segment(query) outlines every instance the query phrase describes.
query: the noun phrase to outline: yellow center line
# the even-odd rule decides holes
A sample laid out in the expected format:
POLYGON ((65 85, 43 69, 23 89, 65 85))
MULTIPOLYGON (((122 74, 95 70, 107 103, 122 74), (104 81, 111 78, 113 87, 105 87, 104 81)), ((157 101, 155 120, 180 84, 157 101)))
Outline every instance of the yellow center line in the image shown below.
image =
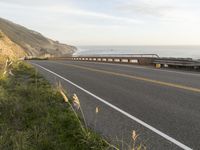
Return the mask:
POLYGON ((102 70, 91 68, 77 65, 69 64, 65 64, 56 62, 54 63, 61 64, 67 66, 69 66, 85 70, 89 70, 89 71, 102 73, 111 75, 123 77, 131 79, 143 81, 156 84, 170 87, 181 89, 189 91, 196 92, 200 93, 200 89, 199 88, 195 88, 187 86, 181 85, 178 84, 165 82, 151 79, 137 76, 129 75, 121 73, 114 72, 102 70))

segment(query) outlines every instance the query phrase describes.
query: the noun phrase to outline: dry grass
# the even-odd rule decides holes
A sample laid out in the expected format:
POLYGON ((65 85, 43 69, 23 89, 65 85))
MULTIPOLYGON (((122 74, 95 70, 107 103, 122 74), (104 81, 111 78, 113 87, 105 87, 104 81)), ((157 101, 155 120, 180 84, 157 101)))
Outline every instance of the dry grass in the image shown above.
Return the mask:
POLYGON ((6 57, 2 55, 0 55, 0 79, 1 79, 3 74, 6 60, 6 57))
POLYGON ((19 58, 25 56, 25 53, 23 49, 18 45, 9 39, 4 33, 0 31, 0 35, 3 37, 0 39, 0 55, 3 57, 9 57, 14 59, 19 58))

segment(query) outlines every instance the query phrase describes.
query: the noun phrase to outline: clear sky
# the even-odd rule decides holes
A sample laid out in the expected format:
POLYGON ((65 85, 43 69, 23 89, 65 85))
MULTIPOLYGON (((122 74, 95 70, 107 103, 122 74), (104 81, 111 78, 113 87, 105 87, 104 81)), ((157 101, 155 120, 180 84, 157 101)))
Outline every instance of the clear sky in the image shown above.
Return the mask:
POLYGON ((38 31, 47 36, 53 39, 70 44, 77 45, 200 45, 200 0, 123 0, 0 0, 0 17, 5 18, 34 30, 38 31))

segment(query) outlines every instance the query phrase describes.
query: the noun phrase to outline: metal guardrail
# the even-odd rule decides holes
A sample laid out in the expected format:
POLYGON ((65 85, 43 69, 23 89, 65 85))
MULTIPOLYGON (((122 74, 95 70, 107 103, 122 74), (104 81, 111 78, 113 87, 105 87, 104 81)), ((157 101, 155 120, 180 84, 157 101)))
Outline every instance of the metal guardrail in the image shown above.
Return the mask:
POLYGON ((161 58, 156 54, 98 54, 94 55, 88 55, 74 56, 75 57, 142 57, 157 58, 161 58))
POLYGON ((156 66, 156 68, 165 67, 187 68, 194 69, 200 69, 200 61, 198 60, 194 60, 190 58, 161 58, 156 54, 113 54, 104 54, 100 55, 96 55, 84 56, 64 57, 57 57, 39 58, 24 58, 27 59, 39 59, 44 60, 42 59, 56 60, 60 60, 79 61, 96 62, 113 63, 130 64, 145 65, 149 65, 156 66))
POLYGON ((180 59, 174 58, 162 58, 158 59, 155 59, 153 63, 156 64, 171 66, 184 67, 192 67, 196 68, 195 67, 199 68, 200 66, 200 61, 196 61, 191 59, 184 59, 178 58, 180 59))
POLYGON ((113 54, 109 54, 109 55, 102 56, 104 55, 98 56, 84 56, 66 57, 61 57, 51 58, 49 59, 62 60, 79 61, 97 62, 114 63, 132 64, 145 65, 153 65, 154 60, 160 57, 156 54, 123 54, 119 55, 113 54))

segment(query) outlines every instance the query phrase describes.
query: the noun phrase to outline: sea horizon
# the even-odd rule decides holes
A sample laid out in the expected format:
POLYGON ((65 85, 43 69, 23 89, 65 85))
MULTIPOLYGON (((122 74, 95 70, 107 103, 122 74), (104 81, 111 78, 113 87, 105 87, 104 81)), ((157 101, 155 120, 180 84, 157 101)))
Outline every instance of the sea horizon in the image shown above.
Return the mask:
POLYGON ((200 59, 200 45, 98 45, 91 45, 87 46, 85 45, 83 46, 77 46, 78 50, 76 51, 74 55, 83 55, 81 56, 88 55, 97 55, 120 54, 156 54, 160 56, 161 57, 170 57, 183 58, 187 58, 200 59))

